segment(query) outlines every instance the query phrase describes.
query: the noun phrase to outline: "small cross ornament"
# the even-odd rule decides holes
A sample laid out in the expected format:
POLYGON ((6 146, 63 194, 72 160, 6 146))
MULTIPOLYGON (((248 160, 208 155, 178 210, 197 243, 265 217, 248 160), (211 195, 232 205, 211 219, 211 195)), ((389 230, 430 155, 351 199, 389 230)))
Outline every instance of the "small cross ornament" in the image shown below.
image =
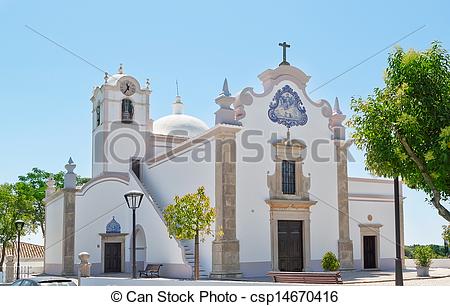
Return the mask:
POLYGON ((279 65, 279 66, 284 65, 290 65, 289 62, 286 61, 286 49, 291 47, 290 46, 290 45, 285 42, 281 43, 279 43, 279 47, 280 45, 283 49, 283 60, 279 65))

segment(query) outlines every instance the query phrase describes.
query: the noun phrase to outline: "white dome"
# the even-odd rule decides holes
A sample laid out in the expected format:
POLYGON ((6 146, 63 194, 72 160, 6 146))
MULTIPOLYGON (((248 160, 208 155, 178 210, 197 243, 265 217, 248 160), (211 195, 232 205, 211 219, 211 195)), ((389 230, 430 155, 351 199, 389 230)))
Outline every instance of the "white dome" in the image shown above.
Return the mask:
POLYGON ((195 117, 183 114, 174 114, 165 116, 155 121, 153 125, 153 132, 157 134, 182 136, 191 138, 196 136, 208 130, 208 126, 201 120, 195 117))
POLYGON ((183 114, 183 103, 181 102, 181 98, 177 96, 176 100, 173 104, 173 114, 163 117, 154 121, 153 126, 153 132, 156 134, 170 135, 174 135, 192 138, 208 130, 208 126, 201 120, 195 117, 188 115, 183 114))

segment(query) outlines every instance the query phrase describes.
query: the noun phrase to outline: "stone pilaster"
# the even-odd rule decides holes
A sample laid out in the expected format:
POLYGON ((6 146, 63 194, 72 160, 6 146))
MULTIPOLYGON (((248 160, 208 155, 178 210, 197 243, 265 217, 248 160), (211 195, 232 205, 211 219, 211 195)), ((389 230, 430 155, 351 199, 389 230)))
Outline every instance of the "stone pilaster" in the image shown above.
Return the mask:
POLYGON ((341 264, 341 269, 345 270, 354 268, 353 255, 353 244, 349 232, 349 212, 348 189, 347 155, 348 149, 352 142, 345 142, 345 128, 342 124, 345 118, 340 109, 338 100, 336 97, 333 113, 330 119, 330 126, 333 132, 333 137, 336 149, 335 153, 337 169, 337 189, 338 211, 339 236, 338 243, 338 257, 341 264))
POLYGON ((64 189, 64 201, 63 224, 63 275, 74 275, 74 259, 75 218, 75 189, 64 189))
POLYGON ((215 223, 216 231, 215 239, 212 244, 212 271, 210 275, 211 278, 220 279, 241 278, 242 274, 240 270, 239 247, 239 242, 236 236, 236 152, 235 133, 238 131, 234 128, 228 128, 224 126, 222 131, 216 137, 215 194, 216 221, 215 223), (217 234, 222 232, 222 235, 217 234))
POLYGON ((338 256, 341 263, 341 269, 353 269, 353 245, 349 235, 349 213, 348 190, 347 158, 347 145, 341 141, 336 141, 337 168, 337 184, 339 224, 338 256))
POLYGON ((63 191, 64 195, 63 216, 63 268, 62 275, 75 275, 74 268, 74 262, 75 258, 74 255, 75 233, 75 203, 76 181, 76 175, 73 171, 76 167, 71 158, 68 163, 65 167, 67 171, 64 178, 64 186, 63 191))

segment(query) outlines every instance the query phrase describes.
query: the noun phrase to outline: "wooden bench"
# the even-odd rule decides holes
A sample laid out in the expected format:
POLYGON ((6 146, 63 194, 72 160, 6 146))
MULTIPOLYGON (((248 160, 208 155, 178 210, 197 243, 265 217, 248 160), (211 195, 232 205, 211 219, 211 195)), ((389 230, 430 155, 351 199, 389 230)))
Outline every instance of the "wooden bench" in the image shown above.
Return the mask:
POLYGON ((275 283, 294 283, 317 284, 343 284, 342 278, 340 272, 277 272, 273 271, 266 274, 272 277, 275 283))
POLYGON ((161 264, 147 264, 145 270, 139 271, 139 277, 149 278, 153 278, 158 277, 159 279, 159 273, 161 266, 164 266, 161 264))

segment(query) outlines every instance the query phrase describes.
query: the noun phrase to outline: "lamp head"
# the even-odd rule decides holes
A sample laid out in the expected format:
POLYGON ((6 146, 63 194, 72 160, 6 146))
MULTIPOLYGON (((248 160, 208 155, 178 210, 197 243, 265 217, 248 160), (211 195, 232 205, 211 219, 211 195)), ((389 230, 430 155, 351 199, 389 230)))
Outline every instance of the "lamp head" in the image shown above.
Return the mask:
POLYGON ((19 219, 20 220, 17 220, 15 221, 15 225, 17 230, 20 231, 23 229, 25 223, 24 221, 19 219))
POLYGON ((134 190, 127 192, 124 196, 126 201, 129 208, 134 210, 140 207, 144 194, 140 191, 136 190, 134 190))

